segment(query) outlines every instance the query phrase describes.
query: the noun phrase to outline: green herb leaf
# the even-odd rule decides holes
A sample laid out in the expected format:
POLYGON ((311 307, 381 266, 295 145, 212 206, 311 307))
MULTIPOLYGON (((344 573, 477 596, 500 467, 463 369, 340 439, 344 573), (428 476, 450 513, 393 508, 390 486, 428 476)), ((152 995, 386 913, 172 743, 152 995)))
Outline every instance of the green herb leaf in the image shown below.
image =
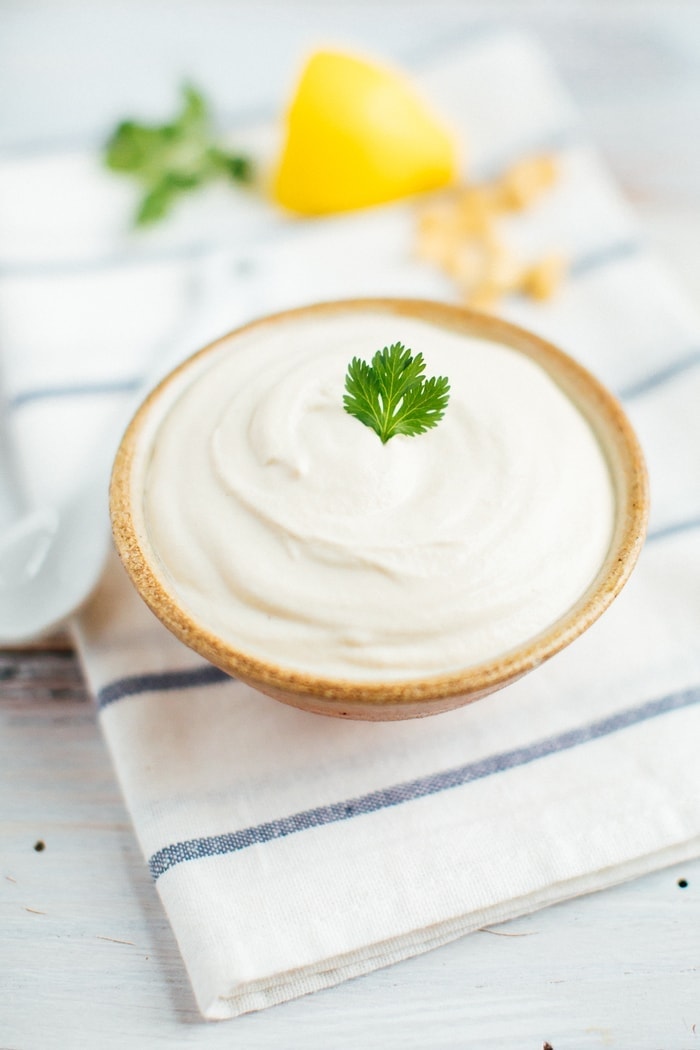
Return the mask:
POLYGON ((131 176, 141 183, 144 193, 135 216, 136 225, 151 224, 165 217, 181 196, 217 178, 224 178, 239 182, 250 182, 253 173, 252 164, 248 157, 225 151, 213 141, 212 123, 208 105, 203 95, 192 86, 185 84, 182 89, 182 107, 173 122, 152 126, 126 120, 118 125, 105 147, 104 162, 110 170, 131 176))
POLYGON ((349 365, 345 381, 346 394, 342 400, 345 410, 375 431, 384 444, 395 434, 416 435, 434 427, 442 419, 449 400, 449 380, 445 377, 424 378, 425 363, 421 352, 414 356, 400 342, 375 353, 370 363, 355 357, 349 365))

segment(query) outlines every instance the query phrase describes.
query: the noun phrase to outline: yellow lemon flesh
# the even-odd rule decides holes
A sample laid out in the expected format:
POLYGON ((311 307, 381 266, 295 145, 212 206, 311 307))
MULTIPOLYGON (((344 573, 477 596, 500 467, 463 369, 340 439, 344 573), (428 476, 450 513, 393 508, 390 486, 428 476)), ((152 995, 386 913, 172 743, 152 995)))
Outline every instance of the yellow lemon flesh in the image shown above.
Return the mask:
POLYGON ((451 135, 403 77, 395 71, 341 52, 324 51, 313 54, 305 67, 287 117, 287 135, 273 185, 273 198, 280 204, 301 214, 314 215, 362 208, 442 186, 454 180, 457 169, 456 147, 451 135))

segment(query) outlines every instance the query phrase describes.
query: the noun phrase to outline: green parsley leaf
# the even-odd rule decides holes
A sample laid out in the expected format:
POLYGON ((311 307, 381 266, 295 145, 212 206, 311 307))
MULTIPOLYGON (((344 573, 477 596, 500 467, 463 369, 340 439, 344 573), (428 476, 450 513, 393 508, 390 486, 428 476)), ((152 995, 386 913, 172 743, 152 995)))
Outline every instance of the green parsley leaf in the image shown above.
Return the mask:
POLYGON ((250 182, 254 173, 249 157, 225 151, 213 139, 212 122, 208 105, 202 94, 187 83, 182 89, 182 107, 173 122, 152 126, 130 121, 120 123, 106 144, 104 158, 106 166, 116 172, 128 175, 139 181, 143 189, 143 194, 134 221, 139 226, 151 224, 167 216, 182 195, 218 178, 224 178, 239 182, 250 182))
POLYGON ((385 444, 394 434, 416 435, 434 427, 442 419, 449 400, 449 380, 445 377, 424 378, 425 363, 421 352, 414 356, 402 343, 395 343, 375 353, 370 363, 355 356, 349 366, 345 381, 346 394, 343 399, 344 410, 373 429, 385 444))

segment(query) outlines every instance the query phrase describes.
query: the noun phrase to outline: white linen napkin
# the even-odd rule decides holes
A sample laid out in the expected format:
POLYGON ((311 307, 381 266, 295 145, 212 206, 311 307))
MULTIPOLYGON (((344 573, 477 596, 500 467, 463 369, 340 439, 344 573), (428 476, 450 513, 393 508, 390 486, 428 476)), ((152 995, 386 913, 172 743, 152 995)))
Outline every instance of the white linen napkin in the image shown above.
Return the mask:
MULTIPOLYGON (((573 258, 572 278, 551 305, 508 300, 503 313, 553 339, 623 395, 648 457, 654 502, 649 540, 633 578, 611 609, 583 637, 541 669, 492 697, 450 714, 412 722, 377 724, 336 721, 290 709, 228 678, 174 640, 139 601, 115 559, 75 628, 86 672, 99 704, 102 728, 142 847, 181 949, 201 1011, 207 1018, 226 1018, 286 1000, 419 953, 463 934, 576 894, 595 890, 700 853, 700 764, 695 753, 700 725, 700 484, 697 471, 700 442, 700 322, 640 244, 634 224, 591 151, 579 141, 570 107, 537 47, 522 38, 500 36, 468 42, 422 72, 426 87, 465 134, 471 171, 484 174, 513 158, 546 146, 558 152, 564 176, 555 191, 510 230, 525 252, 553 247, 573 258)), ((71 486, 99 421, 115 436, 129 395, 163 344, 182 352, 255 313, 319 299, 363 294, 454 295, 448 283, 411 257, 411 206, 401 205, 312 224, 264 220, 234 249, 192 249, 186 221, 166 245, 139 245, 140 257, 105 258, 114 240, 96 243, 93 224, 76 263, 80 231, 71 239, 71 266, 36 263, 46 248, 37 234, 35 256, 0 281, 7 417, 31 498, 37 503, 71 486)), ((81 188, 81 201, 103 192, 101 176, 91 171, 81 188)))

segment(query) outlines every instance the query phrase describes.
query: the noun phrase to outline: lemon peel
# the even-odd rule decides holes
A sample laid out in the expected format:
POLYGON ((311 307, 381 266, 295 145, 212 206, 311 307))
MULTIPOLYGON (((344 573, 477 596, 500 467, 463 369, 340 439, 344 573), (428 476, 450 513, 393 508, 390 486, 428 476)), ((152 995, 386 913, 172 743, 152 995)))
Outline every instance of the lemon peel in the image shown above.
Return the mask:
POLYGON ((325 50, 314 53, 305 64, 287 115, 286 137, 272 186, 273 199, 286 208, 305 215, 318 215, 362 208, 445 186, 454 180, 457 172, 457 151, 454 137, 405 76, 393 69, 342 51, 325 50))

